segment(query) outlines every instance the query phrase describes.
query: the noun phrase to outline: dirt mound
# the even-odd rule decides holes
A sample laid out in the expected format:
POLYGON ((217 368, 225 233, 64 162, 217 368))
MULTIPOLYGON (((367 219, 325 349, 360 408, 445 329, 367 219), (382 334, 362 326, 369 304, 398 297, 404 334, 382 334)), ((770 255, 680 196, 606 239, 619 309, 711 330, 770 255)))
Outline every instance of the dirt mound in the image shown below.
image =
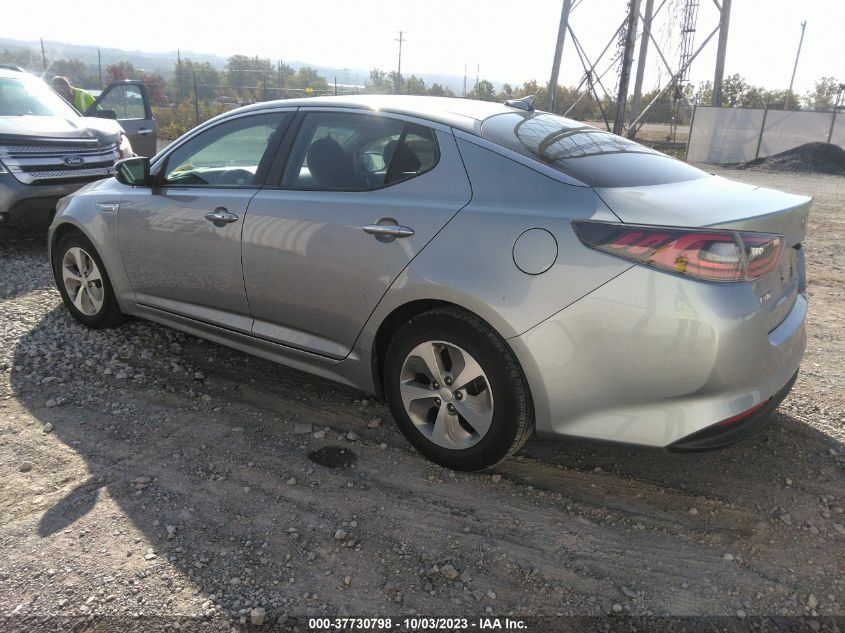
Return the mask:
POLYGON ((739 169, 762 169, 768 171, 793 172, 814 172, 839 175, 845 175, 845 150, 835 144, 819 142, 810 142, 768 157, 755 159, 735 166, 739 169))

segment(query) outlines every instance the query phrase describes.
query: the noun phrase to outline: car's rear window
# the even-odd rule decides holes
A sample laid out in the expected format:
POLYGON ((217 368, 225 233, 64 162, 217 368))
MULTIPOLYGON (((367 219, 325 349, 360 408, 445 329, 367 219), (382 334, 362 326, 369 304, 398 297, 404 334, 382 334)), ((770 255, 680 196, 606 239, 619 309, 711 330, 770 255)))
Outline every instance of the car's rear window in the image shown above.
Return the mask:
POLYGON ((618 187, 656 185, 707 177, 704 172, 630 140, 582 123, 546 113, 515 112, 492 116, 483 122, 481 132, 483 138, 546 164, 569 176, 595 187, 618 187))

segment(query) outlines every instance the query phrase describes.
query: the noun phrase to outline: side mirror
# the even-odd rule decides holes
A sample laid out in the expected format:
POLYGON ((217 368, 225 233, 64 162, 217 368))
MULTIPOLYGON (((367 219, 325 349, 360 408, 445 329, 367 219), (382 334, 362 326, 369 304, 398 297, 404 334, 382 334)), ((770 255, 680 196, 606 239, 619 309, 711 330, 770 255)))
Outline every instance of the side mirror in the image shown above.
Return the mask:
POLYGON ((150 174, 150 160, 146 157, 132 157, 117 161, 112 169, 112 173, 117 180, 123 184, 134 186, 149 186, 153 183, 150 174))

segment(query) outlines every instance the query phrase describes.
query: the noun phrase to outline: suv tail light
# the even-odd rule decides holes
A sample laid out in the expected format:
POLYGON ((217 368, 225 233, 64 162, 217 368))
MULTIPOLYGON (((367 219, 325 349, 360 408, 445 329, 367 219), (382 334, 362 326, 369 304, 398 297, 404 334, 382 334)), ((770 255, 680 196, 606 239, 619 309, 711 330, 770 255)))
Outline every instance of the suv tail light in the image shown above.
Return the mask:
POLYGON ((767 274, 777 266, 783 246, 783 236, 760 233, 740 233, 732 231, 633 225, 590 221, 574 221, 573 226, 580 240, 590 247, 643 264, 704 280, 732 282, 757 279, 767 274))

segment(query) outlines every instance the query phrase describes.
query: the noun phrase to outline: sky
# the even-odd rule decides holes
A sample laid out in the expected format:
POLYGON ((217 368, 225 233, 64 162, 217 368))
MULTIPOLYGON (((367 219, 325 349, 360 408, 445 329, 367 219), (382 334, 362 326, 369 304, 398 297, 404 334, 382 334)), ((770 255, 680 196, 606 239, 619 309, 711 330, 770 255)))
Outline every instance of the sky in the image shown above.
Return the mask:
MULTIPOLYGON (((40 0, 37 11, 29 1, 5 0, 0 36, 29 40, 54 40, 69 43, 159 52, 179 49, 227 56, 236 53, 307 62, 339 69, 396 69, 399 30, 406 32, 402 55, 402 73, 438 73, 462 76, 466 67, 472 86, 477 72, 481 78, 517 84, 529 79, 548 82, 563 0, 310 0, 292 3, 286 0, 178 0, 129 3, 122 18, 116 4, 105 2, 70 3, 65 0, 40 0)), ((845 2, 840 0, 733 0, 725 74, 739 73, 752 83, 771 89, 788 87, 803 22, 807 21, 806 33, 795 82, 795 92, 804 93, 822 76, 834 76, 845 82, 845 45, 841 26, 845 23, 845 2)), ((625 16, 626 0, 576 0, 570 23, 588 57, 595 60, 625 16)), ((677 68, 680 25, 668 19, 673 8, 678 15, 686 0, 665 0, 665 6, 655 19, 654 32, 672 66, 677 68)), ((577 85, 584 73, 571 37, 566 38, 560 80, 563 85, 577 85)), ((716 35, 691 66, 691 81, 712 80, 715 62, 716 35)), ((696 48, 719 22, 715 0, 700 0, 696 48)), ((652 46, 646 68, 646 90, 669 78, 652 46)), ((616 79, 612 71, 607 74, 609 90, 616 79)))

